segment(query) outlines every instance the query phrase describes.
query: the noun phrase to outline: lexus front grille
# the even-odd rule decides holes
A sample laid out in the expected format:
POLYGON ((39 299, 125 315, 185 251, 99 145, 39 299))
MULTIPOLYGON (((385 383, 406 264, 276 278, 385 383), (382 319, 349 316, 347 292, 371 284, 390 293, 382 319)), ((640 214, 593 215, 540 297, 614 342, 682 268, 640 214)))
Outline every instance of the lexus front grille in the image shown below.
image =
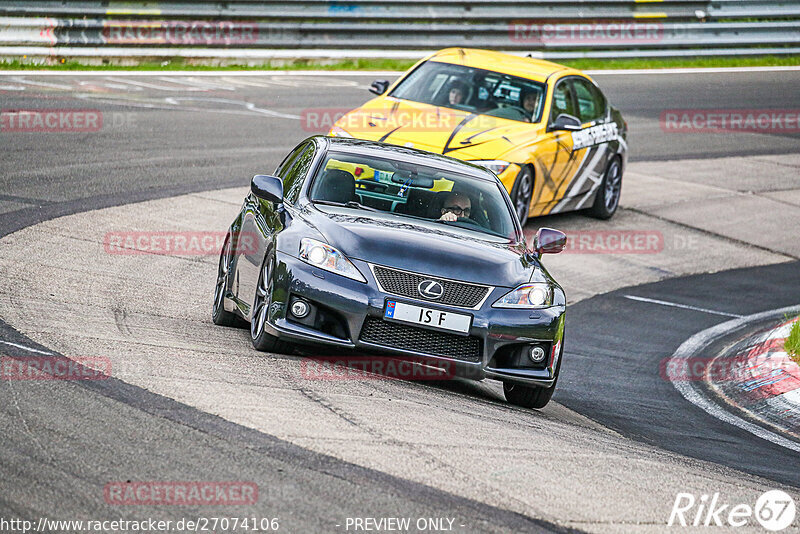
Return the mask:
POLYGON ((483 302, 492 287, 488 286, 444 279, 375 265, 372 269, 380 288, 385 292, 400 296, 429 301, 437 304, 468 308, 474 308, 483 302), (440 298, 434 299, 425 298, 420 292, 420 284, 427 281, 432 281, 440 283, 444 291, 440 298))

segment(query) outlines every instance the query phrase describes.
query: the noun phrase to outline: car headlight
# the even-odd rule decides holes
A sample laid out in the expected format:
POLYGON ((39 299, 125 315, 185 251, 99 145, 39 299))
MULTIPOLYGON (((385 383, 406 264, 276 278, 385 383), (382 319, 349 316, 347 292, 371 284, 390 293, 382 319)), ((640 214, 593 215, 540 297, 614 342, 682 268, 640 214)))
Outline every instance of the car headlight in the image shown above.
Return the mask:
POLYGON ((303 238, 300 243, 300 249, 299 258, 310 265, 365 283, 367 281, 360 272, 341 252, 327 244, 310 238, 303 238))
POLYGON ((500 160, 477 160, 469 162, 474 164, 479 165, 489 170, 498 176, 507 169, 510 164, 509 162, 500 160))
POLYGON ((542 283, 530 283, 519 286, 496 301, 492 306, 496 308, 540 308, 550 306, 553 301, 553 290, 548 284, 542 283))
POLYGON ((338 126, 333 126, 330 131, 329 134, 331 136, 349 138, 353 138, 353 136, 345 130, 342 128, 338 126))

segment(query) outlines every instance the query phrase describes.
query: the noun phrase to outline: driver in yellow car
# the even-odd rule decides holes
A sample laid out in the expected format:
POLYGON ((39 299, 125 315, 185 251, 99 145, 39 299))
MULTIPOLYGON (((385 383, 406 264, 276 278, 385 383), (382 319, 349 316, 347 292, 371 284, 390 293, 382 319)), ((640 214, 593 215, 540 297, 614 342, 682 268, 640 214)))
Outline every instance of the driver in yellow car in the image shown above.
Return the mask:
POLYGON ((522 95, 521 101, 522 105, 526 112, 528 112, 531 114, 527 117, 528 122, 532 122, 537 117, 541 100, 536 92, 532 91, 525 91, 522 95))

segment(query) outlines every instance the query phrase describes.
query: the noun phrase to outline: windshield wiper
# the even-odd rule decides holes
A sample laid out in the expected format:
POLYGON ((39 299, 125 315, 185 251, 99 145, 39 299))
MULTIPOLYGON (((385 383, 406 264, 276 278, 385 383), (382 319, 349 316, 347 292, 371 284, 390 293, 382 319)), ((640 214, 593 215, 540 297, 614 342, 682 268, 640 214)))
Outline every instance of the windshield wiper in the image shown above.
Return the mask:
POLYGON ((367 206, 355 201, 340 202, 324 200, 312 200, 313 203, 317 204, 358 209, 362 209, 367 211, 378 212, 382 210, 367 206))

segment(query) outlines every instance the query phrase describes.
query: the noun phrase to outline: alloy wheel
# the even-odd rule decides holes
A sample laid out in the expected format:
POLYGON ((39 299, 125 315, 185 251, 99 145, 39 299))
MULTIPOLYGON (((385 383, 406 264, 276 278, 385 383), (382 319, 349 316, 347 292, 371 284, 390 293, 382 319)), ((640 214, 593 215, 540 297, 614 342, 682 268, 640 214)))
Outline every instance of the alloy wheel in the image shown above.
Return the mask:
POLYGON ((530 204, 533 187, 533 181, 532 176, 529 171, 523 169, 520 174, 516 192, 514 200, 515 210, 520 221, 522 224, 526 221, 530 204))
POLYGON ((619 162, 615 160, 612 163, 607 172, 604 195, 604 199, 606 208, 609 212, 613 212, 616 208, 619 201, 621 188, 621 175, 619 162))
POLYGON ((267 314, 270 289, 271 271, 271 262, 267 259, 260 273, 255 296, 251 318, 251 337, 256 340, 263 332, 267 314))

